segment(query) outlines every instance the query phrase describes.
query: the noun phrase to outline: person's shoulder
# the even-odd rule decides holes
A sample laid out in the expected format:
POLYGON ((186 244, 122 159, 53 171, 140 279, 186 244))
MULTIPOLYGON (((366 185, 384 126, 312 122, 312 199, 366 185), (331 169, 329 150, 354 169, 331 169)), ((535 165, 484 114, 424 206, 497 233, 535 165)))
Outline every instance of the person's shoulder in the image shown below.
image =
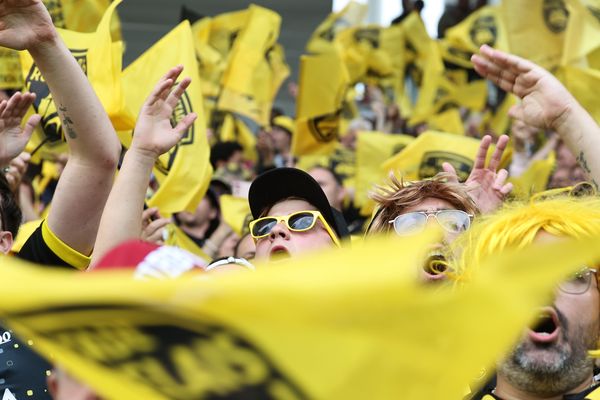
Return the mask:
POLYGON ((21 259, 40 264, 56 266, 71 267, 82 270, 88 267, 90 261, 90 257, 76 251, 54 234, 48 225, 45 219, 32 233, 22 246, 16 256, 21 259))

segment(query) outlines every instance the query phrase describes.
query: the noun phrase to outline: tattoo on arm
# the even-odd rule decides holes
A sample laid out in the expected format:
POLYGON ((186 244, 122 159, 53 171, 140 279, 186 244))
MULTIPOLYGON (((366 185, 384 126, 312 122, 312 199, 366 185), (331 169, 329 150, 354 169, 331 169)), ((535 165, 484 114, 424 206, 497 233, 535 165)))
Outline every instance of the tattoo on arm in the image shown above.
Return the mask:
POLYGON ((78 136, 77 135, 73 127, 74 122, 73 121, 67 114, 67 108, 63 106, 59 106, 59 109, 63 115, 63 126, 69 137, 69 138, 74 139, 78 136))
POLYGON ((582 150, 579 154, 576 158, 577 161, 583 170, 587 173, 589 178, 591 179, 591 183, 597 188, 595 189, 600 189, 600 187, 597 181, 590 176, 591 174, 591 170, 585 157, 582 150))
POLYGON ((584 155, 583 151, 580 151, 580 152, 576 159, 577 161, 584 170, 586 172, 589 174, 591 171, 588 165, 588 163, 584 155))

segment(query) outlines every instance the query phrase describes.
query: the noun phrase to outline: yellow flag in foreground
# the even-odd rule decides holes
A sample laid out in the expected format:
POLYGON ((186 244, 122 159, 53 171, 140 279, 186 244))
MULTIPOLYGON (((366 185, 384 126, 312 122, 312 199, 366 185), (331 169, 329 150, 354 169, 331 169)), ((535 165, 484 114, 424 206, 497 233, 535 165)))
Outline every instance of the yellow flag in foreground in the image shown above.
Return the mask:
POLYGON ((209 154, 202 103, 202 97, 198 75, 198 69, 189 22, 184 21, 156 43, 123 71, 123 83, 128 104, 133 114, 137 115, 141 106, 157 81, 172 67, 179 64, 184 66, 184 76, 190 76, 192 81, 179 102, 172 116, 172 123, 175 124, 188 114, 194 111, 198 116, 195 122, 184 135, 179 144, 161 157, 154 169, 154 173, 158 180, 160 188, 148 202, 148 206, 157 206, 163 216, 184 210, 193 212, 207 189, 212 170, 208 160, 209 154))
POLYGON ((416 260, 423 256, 430 241, 421 236, 405 240, 388 236, 354 248, 319 254, 250 273, 224 276, 209 280, 195 277, 172 281, 132 281, 131 273, 99 272, 78 274, 30 268, 6 257, 3 262, 3 277, 19 285, 8 285, 0 294, 0 314, 21 336, 29 338, 43 354, 54 354, 54 361, 109 399, 185 399, 226 398, 299 399, 306 398, 329 399, 401 398, 406 399, 460 399, 466 384, 484 366, 490 366, 517 338, 536 308, 547 301, 554 283, 598 254, 598 238, 577 243, 560 243, 497 257, 460 291, 453 291, 451 287, 427 288, 416 282, 416 260), (432 366, 446 366, 453 364, 431 382, 432 366))
POLYGON ((340 134, 340 120, 343 102, 348 89, 349 77, 347 70, 341 59, 341 56, 336 50, 322 55, 301 57, 300 66, 299 92, 297 100, 297 126, 296 131, 292 138, 292 153, 297 156, 330 154, 335 149, 335 145, 340 134))
MULTIPOLYGON (((58 29, 60 35, 88 78, 93 88, 116 129, 131 129, 134 124, 134 119, 127 111, 122 90, 120 77, 121 71, 123 46, 122 42, 111 42, 110 25, 115 10, 121 1, 117 0, 107 9, 96 31, 92 33, 83 33, 66 30, 58 29)), ((29 151, 44 142, 46 145, 39 154, 66 152, 66 145, 62 140, 62 131, 60 119, 50 91, 38 68, 27 51, 20 52, 22 69, 25 82, 25 89, 37 95, 32 107, 34 111, 42 116, 41 123, 28 146, 29 151)))
POLYGON ((443 172, 442 165, 446 161, 454 166, 461 181, 466 180, 472 168, 474 159, 480 144, 480 140, 464 136, 459 136, 454 134, 434 131, 426 131, 407 146, 399 153, 383 163, 382 167, 384 171, 399 171, 405 180, 418 180, 434 176, 437 172, 443 172))

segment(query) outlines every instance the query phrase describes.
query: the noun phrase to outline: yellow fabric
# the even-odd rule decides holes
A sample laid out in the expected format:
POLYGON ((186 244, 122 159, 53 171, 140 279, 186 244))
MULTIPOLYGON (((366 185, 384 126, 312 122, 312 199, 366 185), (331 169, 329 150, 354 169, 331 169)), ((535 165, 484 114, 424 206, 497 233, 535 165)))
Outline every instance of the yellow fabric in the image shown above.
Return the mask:
POLYGON ((221 212, 224 220, 232 229, 237 234, 241 237, 248 231, 248 224, 252 219, 249 206, 248 199, 237 197, 230 195, 221 195, 220 200, 221 212))
POLYGON ((218 136, 221 141, 237 141, 243 148, 244 159, 256 162, 258 157, 256 149, 256 137, 245 123, 245 122, 231 114, 227 113, 224 117, 222 125, 219 128, 218 136))
MULTIPOLYGON (((448 162, 454 166, 461 181, 466 180, 472 168, 474 159, 480 144, 480 140, 464 136, 434 131, 426 131, 405 147, 401 152, 387 160, 382 165, 383 171, 391 171, 400 172, 405 180, 419 180, 433 176, 437 173, 443 171, 442 166, 443 162, 448 162)), ((489 146, 491 151, 493 146, 489 146)))
POLYGON ((456 108, 452 108, 438 114, 431 116, 427 121, 429 129, 443 131, 460 135, 465 135, 465 129, 461 118, 460 111, 456 108))
POLYGON ((573 66, 568 66, 560 68, 558 75, 571 93, 592 116, 598 122, 600 122, 600 98, 597 96, 595 88, 600 87, 600 71, 595 69, 581 68, 573 66))
MULTIPOLYGON (((120 4, 120 0, 115 0, 106 11, 96 31, 91 33, 82 33, 68 30, 58 29, 60 35, 86 74, 93 88, 116 129, 132 129, 134 125, 134 117, 128 113, 124 100, 120 79, 123 47, 122 41, 111 43, 110 26, 115 8, 120 4)), ((35 156, 33 162, 37 162, 41 158, 52 159, 54 154, 67 152, 67 147, 62 138, 61 122, 47 85, 28 52, 22 50, 20 54, 23 74, 25 81, 25 88, 37 96, 29 113, 36 112, 42 115, 42 123, 36 130, 26 149, 30 151, 35 148, 48 137, 49 142, 45 144, 35 156)))
POLYGON ((513 194, 518 197, 525 199, 529 198, 533 194, 546 190, 547 184, 555 165, 556 156, 553 151, 546 159, 533 161, 529 167, 518 177, 510 177, 508 181, 514 184, 513 194))
POLYGON ((412 136, 397 134, 390 134, 379 132, 359 132, 357 136, 356 149, 356 174, 355 179, 356 183, 354 199, 354 204, 359 207, 362 207, 369 202, 371 212, 374 204, 368 197, 369 192, 373 189, 373 185, 378 184, 382 184, 387 177, 385 173, 381 169, 381 161, 389 158, 393 155, 398 153, 414 140, 412 136))
POLYGON ((245 25, 236 38, 228 60, 227 66, 222 77, 222 88, 217 105, 218 109, 235 112, 250 118, 263 127, 268 125, 273 100, 281 84, 289 74, 289 68, 286 63, 281 46, 275 46, 279 33, 281 18, 276 12, 260 7, 252 5, 248 8, 248 15, 245 25))
POLYGON ((367 12, 367 5, 359 3, 355 1, 350 1, 340 12, 329 14, 327 18, 319 25, 311 36, 306 46, 306 52, 314 54, 319 54, 334 51, 337 47, 334 40, 339 33, 344 29, 359 25, 365 17, 367 12))
POLYGON ((47 246, 59 257, 69 265, 81 270, 83 270, 87 268, 90 262, 90 257, 83 254, 71 248, 53 233, 48 226, 46 219, 42 223, 42 237, 47 246))
MULTIPOLYGON (((95 31, 104 13, 111 3, 111 0, 43 0, 52 18, 54 25, 59 28, 80 32, 90 33, 95 31)), ((120 21, 116 12, 111 22, 110 28, 112 39, 116 41, 122 39, 120 21)))
POLYGON ((169 223, 165 228, 167 232, 167 239, 164 244, 167 245, 178 247, 198 256, 205 260, 208 264, 211 259, 193 240, 188 237, 186 233, 181 230, 178 226, 173 223, 169 223))
POLYGON ((447 46, 444 53, 449 61, 453 61, 452 56, 460 58, 461 61, 455 63, 468 68, 473 68, 469 57, 474 53, 478 53, 480 46, 486 44, 498 49, 508 51, 508 40, 501 11, 500 6, 485 6, 470 15, 459 24, 448 29, 445 33, 445 42, 447 46))
POLYGON ((178 145, 160 157, 153 171, 160 185, 158 190, 148 201, 149 207, 158 207, 164 217, 180 211, 194 211, 206 191, 212 171, 209 161, 209 149, 206 137, 206 128, 202 105, 202 98, 198 73, 198 69, 189 22, 184 21, 162 38, 123 71, 123 83, 128 105, 133 114, 137 115, 144 101, 158 80, 172 67, 179 64, 184 66, 183 76, 191 77, 192 81, 179 102, 171 119, 176 123, 188 114, 194 111, 198 116, 195 122, 185 134, 178 145))
POLYGON ((511 94, 507 94, 506 97, 498 108, 495 113, 493 113, 489 122, 489 128, 498 135, 506 133, 509 127, 511 121, 509 115, 508 117, 508 112, 513 105, 517 104, 517 98, 511 94))
POLYGON ((503 0, 501 6, 507 30, 509 48, 512 53, 530 60, 551 71, 559 65, 562 58, 566 30, 569 18, 566 4, 562 1, 528 0, 526 7, 521 0, 503 0))
POLYGON ((0 47, 0 89, 20 89, 23 85, 23 78, 21 70, 20 59, 19 52, 8 48, 0 47))
POLYGON ((564 51, 562 57, 561 64, 566 65, 580 61, 588 55, 600 47, 600 20, 593 14, 594 6, 600 6, 600 2, 587 0, 589 3, 586 8, 586 1, 576 0, 566 0, 567 5, 569 12, 569 22, 565 34, 564 51))
POLYGON ((342 61, 340 53, 336 51, 314 56, 302 56, 300 60, 299 89, 297 100, 297 124, 296 131, 292 138, 291 152, 296 156, 309 155, 324 155, 329 154, 335 149, 335 145, 340 134, 340 118, 343 102, 350 82, 347 70, 342 61))
POLYGON ((34 341, 37 349, 96 390, 101 397, 124 399, 195 399, 231 395, 243 387, 255 389, 262 398, 294 399, 299 398, 334 399, 397 398, 409 399, 462 399, 465 384, 509 348, 548 297, 555 283, 599 253, 598 238, 575 243, 560 243, 496 257, 460 291, 443 286, 433 290, 416 282, 413 260, 422 259, 429 243, 420 237, 403 240, 392 236, 354 247, 284 262, 276 268, 259 267, 256 273, 173 280, 133 281, 130 271, 112 271, 77 274, 31 267, 11 258, 3 261, 4 279, 20 285, 7 285, 0 294, 0 314, 14 331, 34 341), (436 378, 436 385, 431 385, 431 365, 441 365, 451 359, 454 365, 436 378))

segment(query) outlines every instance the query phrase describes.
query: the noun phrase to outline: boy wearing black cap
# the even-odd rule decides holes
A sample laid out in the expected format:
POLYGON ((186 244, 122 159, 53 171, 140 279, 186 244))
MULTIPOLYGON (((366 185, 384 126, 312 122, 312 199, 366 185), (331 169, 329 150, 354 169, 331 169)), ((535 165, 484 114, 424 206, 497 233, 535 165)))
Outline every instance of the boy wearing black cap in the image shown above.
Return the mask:
POLYGON ((292 257, 298 254, 336 245, 340 247, 340 241, 349 236, 348 228, 340 212, 330 206, 326 196, 320 186, 309 174, 294 168, 278 168, 266 172, 255 179, 250 188, 249 195, 249 203, 254 220, 250 224, 250 231, 256 242, 256 259, 271 260, 283 257, 292 257))

